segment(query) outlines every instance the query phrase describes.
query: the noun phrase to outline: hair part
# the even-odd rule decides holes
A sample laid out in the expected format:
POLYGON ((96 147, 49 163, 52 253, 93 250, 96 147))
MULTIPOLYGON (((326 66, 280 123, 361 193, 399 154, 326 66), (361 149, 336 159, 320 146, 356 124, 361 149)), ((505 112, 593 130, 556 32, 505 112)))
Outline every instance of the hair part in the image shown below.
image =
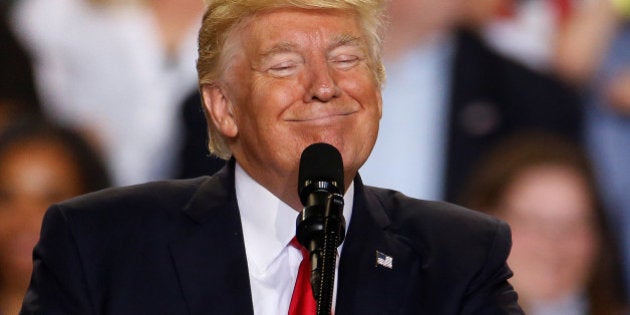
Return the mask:
MULTIPOLYGON (((203 18, 198 40, 198 50, 197 71, 200 86, 218 84, 229 69, 228 56, 235 51, 228 40, 245 20, 259 14, 277 9, 288 8, 311 10, 340 10, 349 12, 356 15, 367 37, 371 70, 379 88, 383 85, 385 78, 385 70, 381 60, 382 36, 384 25, 384 13, 387 0, 243 0, 239 1, 227 0, 206 0, 206 11, 203 18)), ((206 117, 208 125, 210 153, 226 160, 232 156, 226 140, 213 123, 206 110, 206 117)), ((201 100, 203 105, 203 95, 201 100)))

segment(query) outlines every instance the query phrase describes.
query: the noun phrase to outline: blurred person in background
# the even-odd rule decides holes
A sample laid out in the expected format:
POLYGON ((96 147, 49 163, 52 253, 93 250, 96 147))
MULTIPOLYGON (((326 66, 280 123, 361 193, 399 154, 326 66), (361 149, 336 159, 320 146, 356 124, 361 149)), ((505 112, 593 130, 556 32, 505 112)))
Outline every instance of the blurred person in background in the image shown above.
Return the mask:
MULTIPOLYGON (((630 1, 593 0, 584 2, 576 11, 559 37, 555 59, 555 69, 569 82, 582 89, 586 105, 586 117, 585 124, 587 147, 595 165, 603 196, 616 231, 621 237, 626 269, 626 277, 630 274, 630 210, 630 195, 627 190, 630 185, 630 112, 630 1)), ((630 276, 625 281, 630 286, 630 276)))
POLYGON ((434 1, 428 0, 396 0, 389 3, 390 24, 384 38, 384 60, 387 73, 387 80, 383 93, 384 105, 378 139, 371 156, 361 170, 362 178, 378 186, 392 187, 412 197, 453 201, 478 157, 497 141, 510 134, 525 129, 540 129, 564 135, 579 140, 581 133, 581 114, 575 91, 554 77, 536 72, 497 53, 483 41, 479 32, 509 0, 434 1), (393 151, 402 153, 392 158, 393 151))
POLYGON ((203 110, 199 89, 194 89, 181 105, 179 116, 184 126, 182 137, 182 144, 179 151, 176 166, 176 178, 191 178, 199 176, 214 174, 226 164, 224 160, 210 154, 208 150, 209 137, 208 136, 208 127, 203 110))
POLYGON ((539 72, 548 73, 553 73, 554 46, 559 33, 565 28, 570 17, 581 2, 591 0, 505 0, 503 5, 498 10, 494 11, 492 16, 479 31, 488 44, 504 55, 539 72))
POLYGON ((606 315, 623 314, 627 311, 622 273, 615 240, 609 229, 589 160, 581 148, 565 139, 546 134, 527 133, 514 136, 497 145, 479 164, 461 200, 464 205, 497 216, 510 224, 513 234, 513 247, 508 262, 515 272, 513 283, 519 294, 519 299, 526 313, 532 315, 606 315))
POLYGON ((4 133, 0 134, 0 315, 17 315, 29 282, 32 269, 32 254, 33 248, 39 237, 40 228, 44 212, 52 203, 109 186, 108 176, 99 156, 95 153, 87 142, 77 134, 69 130, 42 123, 25 123, 8 127, 4 133))
POLYGON ((16 39, 7 22, 6 12, 8 4, 0 1, 0 114, 0 132, 13 121, 26 117, 31 117, 40 115, 39 102, 33 80, 30 58, 16 39))
POLYGON ((191 89, 198 87, 195 69, 196 49, 196 34, 199 28, 204 1, 198 0, 17 0, 11 11, 11 21, 18 38, 33 57, 35 75, 44 113, 59 123, 80 129, 102 148, 116 185, 130 184, 173 176, 178 142, 181 130, 177 115, 180 105, 191 89))
MULTIPOLYGON (((336 314, 523 314, 507 279, 512 275, 505 261, 509 252, 510 235, 508 226, 495 218, 444 203, 415 200, 392 191, 363 185, 357 172, 370 153, 377 136, 382 105, 380 89, 384 74, 380 56, 382 16, 385 0, 241 0, 216 0, 209 3, 200 34, 198 70, 213 154, 231 162, 214 176, 112 189, 51 206, 44 221, 41 238, 35 250, 33 280, 22 308, 24 314, 52 313, 93 314, 307 314, 291 311, 291 301, 308 306, 309 288, 292 290, 297 283, 299 265, 310 269, 293 242, 297 212, 304 207, 297 192, 301 151, 319 141, 333 144, 340 152, 339 174, 345 178, 332 179, 344 195, 343 215, 348 225, 339 262, 337 287, 336 314), (387 266, 379 266, 381 253, 387 253, 387 266)), ((331 177, 323 174, 314 184, 331 177)))

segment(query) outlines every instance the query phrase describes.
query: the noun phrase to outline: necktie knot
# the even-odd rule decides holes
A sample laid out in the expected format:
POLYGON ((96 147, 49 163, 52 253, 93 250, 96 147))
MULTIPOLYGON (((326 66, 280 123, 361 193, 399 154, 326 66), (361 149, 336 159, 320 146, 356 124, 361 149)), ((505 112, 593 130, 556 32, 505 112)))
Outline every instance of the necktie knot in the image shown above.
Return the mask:
POLYGON ((304 259, 310 260, 310 255, 308 251, 297 239, 297 237, 295 237, 291 240, 290 245, 299 250, 300 250, 301 253, 304 261, 304 259))

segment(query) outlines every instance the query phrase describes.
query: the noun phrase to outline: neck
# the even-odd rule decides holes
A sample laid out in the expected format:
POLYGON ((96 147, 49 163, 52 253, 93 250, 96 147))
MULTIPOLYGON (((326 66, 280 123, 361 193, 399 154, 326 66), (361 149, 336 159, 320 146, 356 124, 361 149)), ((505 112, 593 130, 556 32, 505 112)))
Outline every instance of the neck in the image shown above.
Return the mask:
POLYGON ((263 169, 252 167, 249 161, 241 159, 236 162, 248 176, 265 188, 275 196, 282 201, 298 212, 302 210, 302 205, 297 192, 297 182, 298 178, 297 169, 293 172, 288 174, 281 173, 274 171, 271 167, 263 169))

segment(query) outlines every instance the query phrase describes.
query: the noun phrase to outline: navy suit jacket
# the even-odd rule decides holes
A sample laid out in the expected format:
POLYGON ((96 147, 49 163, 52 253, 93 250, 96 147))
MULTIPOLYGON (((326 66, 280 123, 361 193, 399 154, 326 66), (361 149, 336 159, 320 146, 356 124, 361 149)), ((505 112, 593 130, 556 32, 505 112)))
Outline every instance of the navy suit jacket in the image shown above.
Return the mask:
MULTIPOLYGON (((40 240, 34 251, 34 270, 30 287, 25 298, 21 314, 253 314, 246 256, 234 185, 234 165, 230 163, 216 175, 185 180, 161 182, 101 191, 52 206, 45 216, 40 240)), ((494 218, 449 204, 415 200, 393 191, 364 186, 357 176, 353 214, 340 259, 336 314, 485 314, 523 314, 517 303, 517 296, 507 280, 512 274, 505 262, 511 247, 510 232, 506 224, 494 218), (376 264, 376 250, 393 258, 392 269, 376 264)))

